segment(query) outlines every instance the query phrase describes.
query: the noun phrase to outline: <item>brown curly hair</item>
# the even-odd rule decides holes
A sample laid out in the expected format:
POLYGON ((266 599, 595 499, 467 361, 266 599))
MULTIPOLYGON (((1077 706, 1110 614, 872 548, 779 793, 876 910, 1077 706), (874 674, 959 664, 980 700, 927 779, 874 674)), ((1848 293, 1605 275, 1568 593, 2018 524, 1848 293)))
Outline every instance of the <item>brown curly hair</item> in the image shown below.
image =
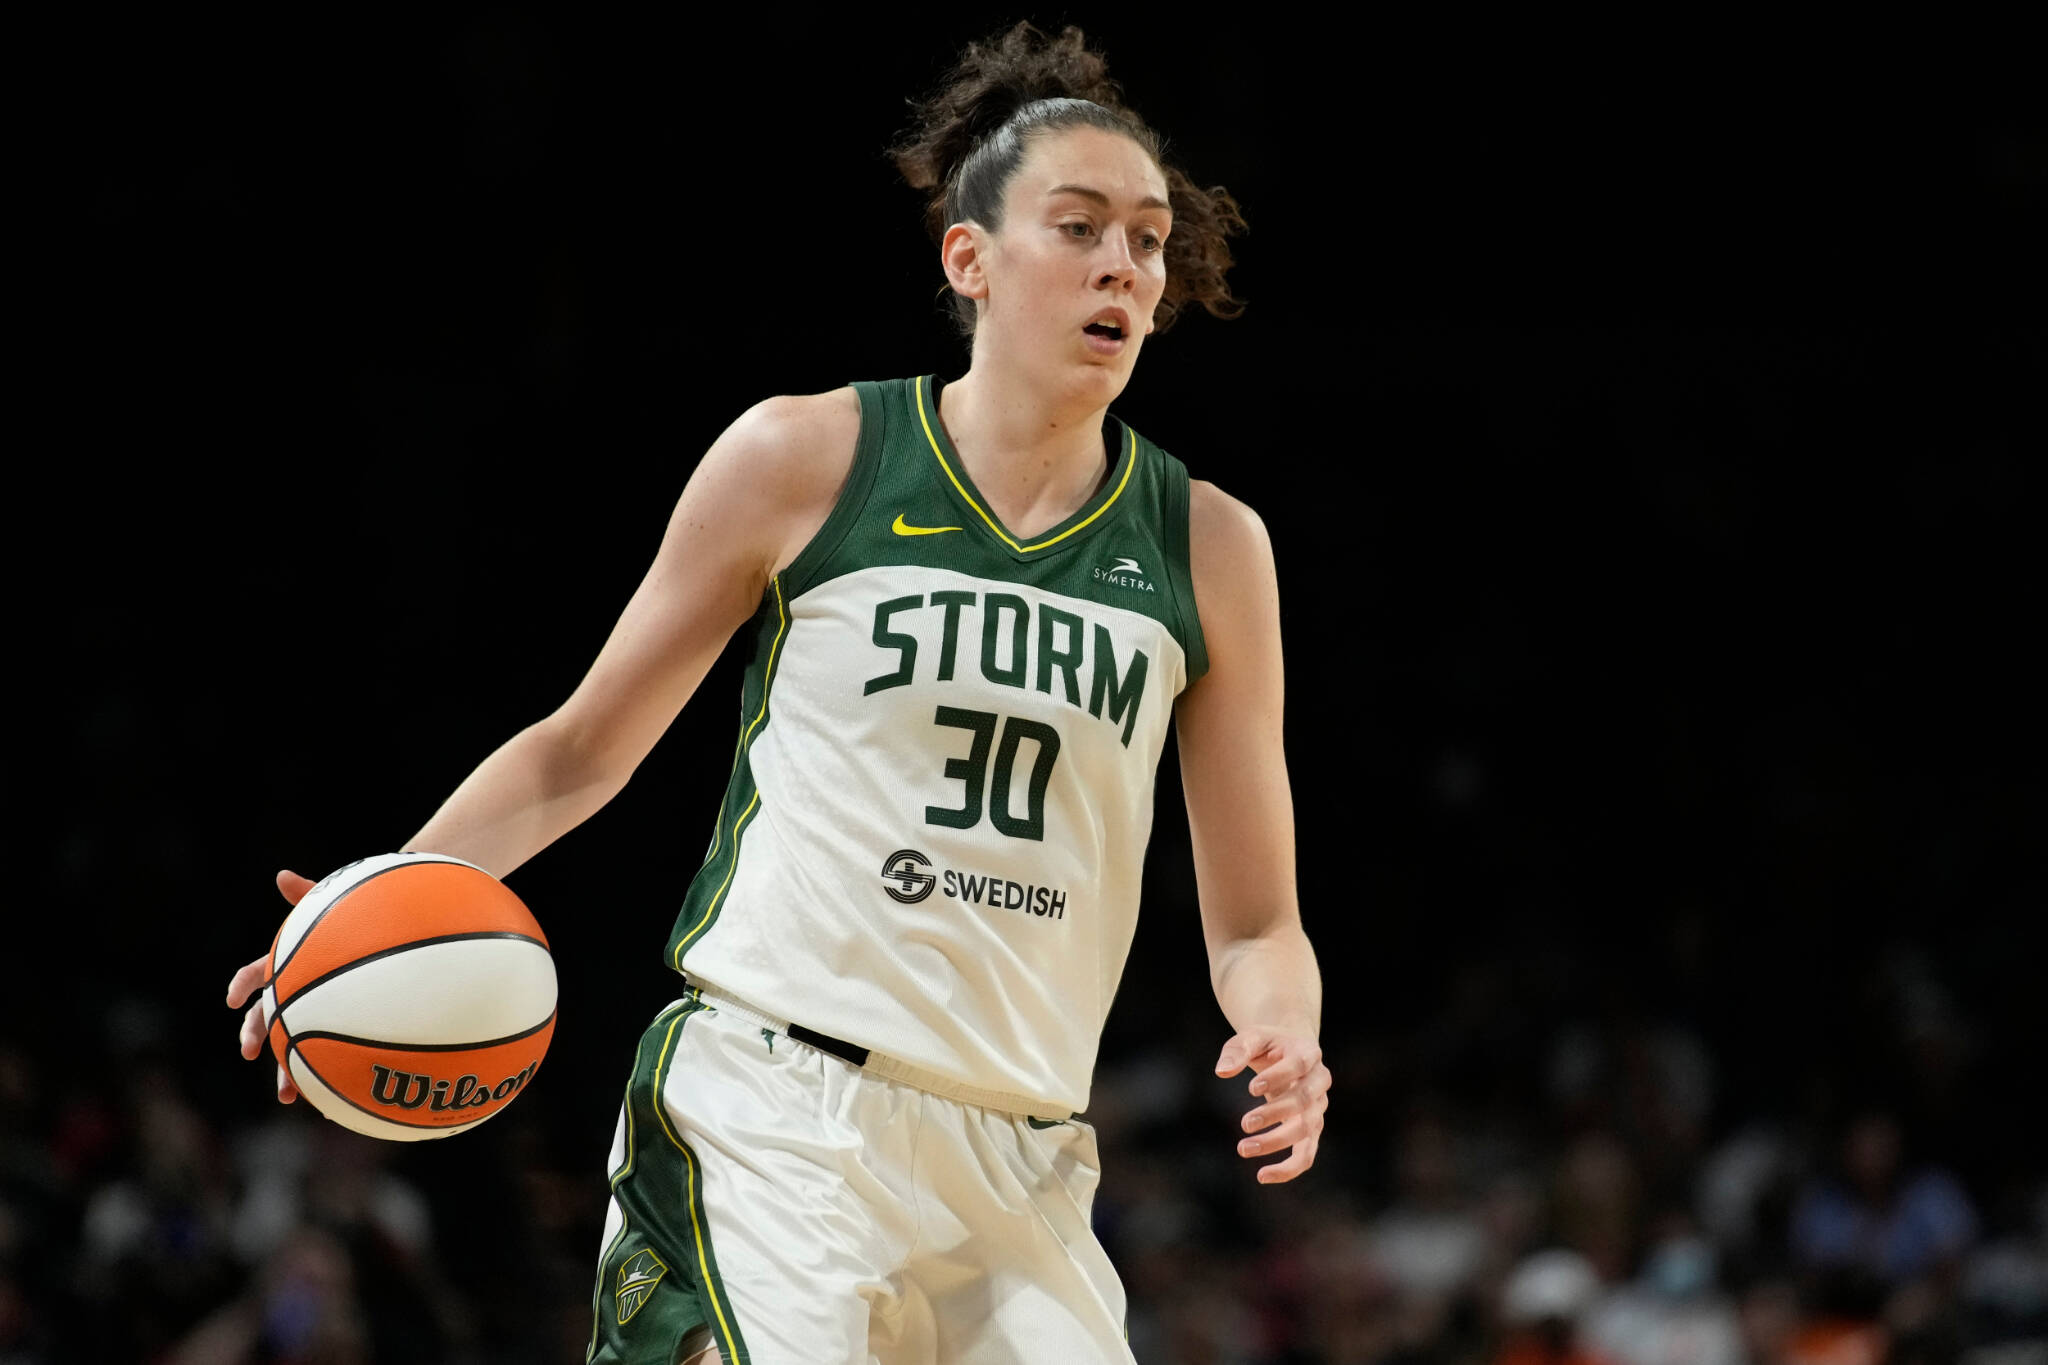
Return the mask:
MULTIPOLYGON (((1216 317, 1235 317, 1245 304, 1230 292, 1226 274, 1234 263, 1228 240, 1247 228, 1236 201, 1222 186, 1201 189, 1185 172, 1162 159, 1162 138, 1122 101, 1121 87, 1108 77, 1105 57, 1087 47, 1082 30, 1070 25, 1052 39, 1024 21, 1005 32, 969 46, 941 86, 923 100, 913 101, 914 122, 889 153, 908 184, 927 193, 926 222, 936 242, 952 223, 972 221, 994 231, 1001 227, 1003 196, 1034 136, 1067 127, 1092 126, 1127 135, 1149 154, 1166 179, 1174 223, 1165 245, 1167 283, 1155 316, 1156 331, 1165 332, 1186 305, 1199 304, 1216 317)), ((955 294, 953 302, 964 332, 971 336, 976 321, 973 301, 955 294)))

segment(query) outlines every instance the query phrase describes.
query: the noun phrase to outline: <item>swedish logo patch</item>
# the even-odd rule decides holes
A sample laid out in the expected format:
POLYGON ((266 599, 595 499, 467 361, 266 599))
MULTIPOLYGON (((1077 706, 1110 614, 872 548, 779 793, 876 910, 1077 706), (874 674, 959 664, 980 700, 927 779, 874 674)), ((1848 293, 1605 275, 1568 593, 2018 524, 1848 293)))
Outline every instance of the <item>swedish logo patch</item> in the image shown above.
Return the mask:
POLYGON ((651 1249, 642 1249, 629 1258, 620 1268, 615 1296, 617 1304, 617 1322, 622 1326, 629 1322, 645 1304, 668 1268, 651 1249))

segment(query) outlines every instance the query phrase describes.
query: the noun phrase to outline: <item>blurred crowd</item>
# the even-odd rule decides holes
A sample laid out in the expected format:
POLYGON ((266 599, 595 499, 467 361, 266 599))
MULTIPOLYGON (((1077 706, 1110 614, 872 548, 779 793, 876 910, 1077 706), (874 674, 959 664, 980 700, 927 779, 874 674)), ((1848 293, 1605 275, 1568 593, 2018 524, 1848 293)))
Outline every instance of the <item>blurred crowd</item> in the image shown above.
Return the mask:
POLYGON ((1750 1124, 1694 1151, 1632 1141, 1616 1128, 1590 1124, 1558 1143, 1462 1121, 1456 1110, 1417 1100, 1392 1140, 1383 1198, 1323 1182, 1213 1202, 1188 1172, 1203 1163, 1170 1145, 1149 1145, 1109 1190, 1103 1217, 1133 1296, 1132 1339, 1140 1361, 1222 1365, 1492 1362, 1496 1365, 1838 1365, 1949 1361, 1989 1364, 2048 1361, 2048 1181, 2014 1217, 1991 1229, 1963 1184, 1949 1170, 1908 1160, 1897 1117, 1880 1109, 1862 1113, 1819 1145, 1767 1123, 1750 1124))
POLYGON ((113 1012, 114 1054, 104 1068, 55 1066, 24 1038, 0 1036, 0 1365, 343 1365, 581 1360, 589 1331, 589 1263, 603 1211, 602 1155, 573 1176, 557 1171, 528 1115, 508 1116, 503 1134, 478 1135, 453 1157, 359 1137, 320 1118, 304 1103, 224 1123, 213 1118, 170 1051, 160 1011, 131 1001, 113 1012))
POLYGON ((1132 1293, 1131 1341, 1140 1362, 1186 1365, 2048 1365, 2048 1152, 2036 1081, 1979 1069, 1971 1020, 1923 957, 1877 955, 1866 978, 1849 977, 1882 1022, 1849 1039, 1851 1066, 1794 1029, 1764 1031, 1768 1053, 1710 1044, 1674 990, 1647 1003, 1546 1007, 1543 962, 1474 961, 1455 970, 1451 996, 1400 1037, 1383 1033, 1333 1042, 1329 1141, 1308 1179, 1280 1187, 1250 1187, 1214 1135, 1243 1111, 1242 1081, 1212 1082, 1177 1049, 1158 1048, 1100 1074, 1092 1111, 1111 1155, 1096 1219, 1132 1293), (1790 1103, 1764 1103, 1769 1086, 1737 1083, 1743 1070, 1786 1076, 1790 1103))
MULTIPOLYGON (((1473 963, 1441 1009, 1407 1035, 1335 1040, 1329 1138, 1310 1177, 1283 1187, 1256 1186, 1231 1145, 1244 1084, 1208 1075, 1210 1027, 1149 1029, 1106 1050, 1090 1109, 1106 1167, 1095 1216, 1130 1293, 1129 1339, 1144 1365, 1910 1365, 2017 1365, 2048 1360, 2048 1167, 2028 1141, 1957 1149, 2022 1155, 1951 1165, 1917 1095, 1970 1050, 1937 1042, 1917 1081, 1881 1096, 1846 1092, 1794 1112, 1725 1112, 1728 1069, 1771 1062, 1718 1050, 1677 1015, 1632 1011, 1557 1023, 1532 1006, 1513 964, 1473 963)), ((0 1037, 0 1364, 357 1365, 362 1362, 550 1362, 582 1359, 590 1324, 590 1274, 603 1210, 601 1151, 567 1151, 546 1129, 547 1101, 516 1109, 461 1142, 408 1147, 360 1139, 298 1107, 225 1121, 211 1117, 146 1001, 115 1010, 104 1067, 63 1067, 36 1036, 0 1037)), ((2022 1096, 1952 1084, 1967 1122, 2040 1124, 2022 1096)), ((1863 1040, 1870 1057, 1930 1048, 1923 1012, 1905 1033, 1863 1040)))

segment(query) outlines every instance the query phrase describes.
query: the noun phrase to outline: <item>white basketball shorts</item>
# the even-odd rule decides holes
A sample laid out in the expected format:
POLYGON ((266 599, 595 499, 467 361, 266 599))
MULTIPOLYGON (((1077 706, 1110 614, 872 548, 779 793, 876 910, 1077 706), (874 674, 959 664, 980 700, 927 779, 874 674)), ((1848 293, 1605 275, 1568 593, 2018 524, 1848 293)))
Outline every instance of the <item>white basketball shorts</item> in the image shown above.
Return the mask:
POLYGON ((964 1103, 864 1068, 787 1036, 786 1027, 733 1000, 692 992, 662 1011, 641 1039, 610 1157, 611 1191, 598 1273, 590 1362, 668 1365, 710 1342, 728 1365, 1129 1365, 1123 1286, 1089 1225, 1099 1166, 1094 1130, 1077 1120, 1034 1118, 964 1103))

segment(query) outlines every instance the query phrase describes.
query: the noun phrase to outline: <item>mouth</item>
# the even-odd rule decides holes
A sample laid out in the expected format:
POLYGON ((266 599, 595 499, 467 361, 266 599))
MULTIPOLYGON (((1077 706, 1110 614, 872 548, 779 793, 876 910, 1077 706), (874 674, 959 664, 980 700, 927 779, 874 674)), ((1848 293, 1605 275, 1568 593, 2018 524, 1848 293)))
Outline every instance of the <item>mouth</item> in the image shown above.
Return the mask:
POLYGON ((1120 350, 1131 333, 1129 318, 1121 309, 1107 309, 1098 314, 1083 326, 1082 330, 1090 339, 1090 348, 1111 353, 1120 350))

